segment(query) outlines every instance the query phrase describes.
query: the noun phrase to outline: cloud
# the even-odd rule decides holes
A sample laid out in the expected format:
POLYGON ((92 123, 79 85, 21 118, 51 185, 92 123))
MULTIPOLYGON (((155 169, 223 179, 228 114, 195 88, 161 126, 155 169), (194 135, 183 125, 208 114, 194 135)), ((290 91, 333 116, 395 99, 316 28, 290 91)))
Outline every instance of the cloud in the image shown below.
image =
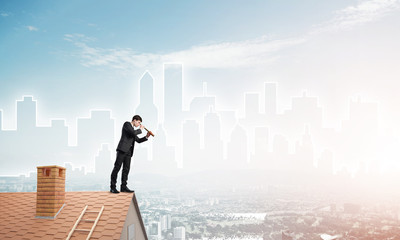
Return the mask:
POLYGON ((354 27, 378 20, 392 12, 398 10, 400 6, 400 0, 370 0, 368 1, 362 1, 357 5, 353 6, 349 6, 334 13, 334 17, 329 21, 322 24, 316 26, 311 32, 313 34, 325 32, 335 32, 339 31, 352 29, 354 27))
POLYGON ((26 26, 26 28, 30 31, 38 31, 39 29, 37 27, 31 26, 26 26))
POLYGON ((306 40, 302 38, 277 40, 272 40, 267 37, 263 37, 251 40, 235 42, 228 42, 195 46, 188 49, 164 54, 142 53, 135 52, 133 49, 127 48, 108 49, 96 47, 91 47, 87 44, 92 40, 81 34, 65 34, 64 39, 73 43, 82 50, 80 55, 82 64, 87 67, 94 66, 107 66, 117 69, 123 69, 142 68, 154 64, 160 64, 163 62, 183 62, 187 65, 192 67, 207 68, 219 68, 242 67, 258 64, 266 64, 275 61, 280 55, 276 53, 281 49, 300 44, 306 40))
POLYGON ((303 38, 292 38, 276 40, 270 39, 267 37, 263 37, 245 41, 231 42, 227 42, 214 44, 195 46, 187 50, 179 51, 164 55, 163 58, 164 61, 181 61, 190 66, 204 68, 220 68, 243 67, 262 64, 267 64, 273 62, 279 58, 279 51, 302 43, 306 40, 303 38))
POLYGON ((162 54, 152 53, 139 53, 130 48, 117 48, 111 49, 89 46, 95 39, 86 36, 82 34, 65 34, 64 39, 71 42, 80 49, 79 55, 82 65, 87 67, 100 66, 107 66, 116 69, 129 71, 135 68, 143 68, 153 64, 161 64, 164 62, 182 62, 191 67, 204 68, 230 68, 266 65, 274 62, 281 57, 281 51, 301 44, 306 42, 316 34, 321 34, 327 32, 348 30, 348 29, 377 20, 391 12, 399 8, 399 0, 370 0, 360 2, 358 5, 350 6, 335 12, 331 20, 316 26, 312 28, 302 36, 291 38, 275 39, 265 36, 258 38, 244 41, 215 43, 198 45, 192 47, 188 49, 162 54))
POLYGON ((65 34, 64 36, 64 40, 71 42, 77 43, 80 42, 86 42, 84 43, 93 42, 97 40, 97 39, 93 37, 87 37, 86 35, 82 34, 65 34))
POLYGON ((5 17, 7 17, 11 15, 10 13, 4 12, 0 12, 0 16, 5 17))
POLYGON ((129 48, 123 48, 109 49, 97 47, 92 47, 87 44, 94 43, 97 39, 89 37, 83 34, 64 34, 64 40, 71 42, 80 49, 77 55, 81 60, 81 64, 86 67, 105 66, 116 69, 120 70, 129 71, 135 68, 142 68, 152 63, 157 61, 161 61, 161 55, 153 54, 140 54, 129 48))

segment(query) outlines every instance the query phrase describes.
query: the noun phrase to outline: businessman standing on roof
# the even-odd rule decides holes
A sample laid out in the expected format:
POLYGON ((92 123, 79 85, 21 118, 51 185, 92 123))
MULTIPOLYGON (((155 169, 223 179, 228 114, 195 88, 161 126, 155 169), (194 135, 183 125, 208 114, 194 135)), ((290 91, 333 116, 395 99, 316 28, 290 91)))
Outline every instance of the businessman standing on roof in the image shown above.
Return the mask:
POLYGON ((127 186, 128 175, 130 170, 131 157, 133 156, 134 146, 135 142, 141 143, 148 140, 151 132, 147 132, 147 136, 140 138, 137 136, 142 133, 143 125, 141 125, 142 119, 139 115, 134 115, 131 122, 125 122, 122 129, 122 134, 117 149, 117 155, 111 175, 111 179, 110 190, 111 193, 120 193, 116 188, 117 178, 118 173, 122 167, 121 185, 120 192, 128 192, 130 193, 135 191, 129 189, 127 186))

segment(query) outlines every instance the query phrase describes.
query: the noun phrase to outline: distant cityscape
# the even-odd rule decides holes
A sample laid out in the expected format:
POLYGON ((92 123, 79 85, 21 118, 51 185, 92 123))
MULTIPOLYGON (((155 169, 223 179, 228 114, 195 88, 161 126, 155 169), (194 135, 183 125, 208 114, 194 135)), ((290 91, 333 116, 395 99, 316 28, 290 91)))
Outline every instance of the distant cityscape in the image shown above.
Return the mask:
MULTIPOLYGON (((400 237, 400 191, 400 176, 384 181, 378 176, 358 175, 354 178, 348 175, 319 176, 315 175, 308 178, 303 175, 284 175, 280 171, 249 170, 232 172, 217 172, 207 171, 196 174, 173 176, 164 176, 157 174, 137 174, 130 183, 135 189, 148 237, 152 240, 219 239, 263 239, 267 240, 296 239, 331 239, 334 235, 339 239, 396 239, 400 237)), ((67 178, 66 191, 108 191, 108 186, 94 180, 94 176, 82 172, 80 181, 76 180, 71 176, 67 178)), ((2 191, 36 191, 36 176, 32 174, 28 177, 1 177, 2 191)))
POLYGON ((270 185, 265 187, 253 188, 238 188, 234 191, 228 189, 217 191, 210 189, 199 191, 187 191, 185 195, 175 190, 155 192, 141 195, 141 200, 145 202, 141 207, 147 226, 150 239, 176 239, 176 230, 185 233, 186 239, 252 239, 275 240, 316 239, 398 239, 400 235, 400 211, 399 204, 373 197, 369 200, 365 199, 369 194, 361 194, 354 200, 355 195, 350 194, 346 197, 338 191, 330 192, 317 187, 312 187, 300 192, 295 186, 278 187, 270 185))

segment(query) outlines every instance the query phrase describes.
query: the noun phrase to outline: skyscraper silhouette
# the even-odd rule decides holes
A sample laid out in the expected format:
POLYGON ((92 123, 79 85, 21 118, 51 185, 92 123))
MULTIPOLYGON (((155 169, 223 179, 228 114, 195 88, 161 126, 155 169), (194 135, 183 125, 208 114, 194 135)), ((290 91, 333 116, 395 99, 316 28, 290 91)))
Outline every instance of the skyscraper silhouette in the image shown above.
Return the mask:
POLYGON ((180 133, 180 128, 182 120, 182 97, 183 79, 182 64, 164 64, 164 125, 168 135, 170 136, 175 135, 180 133))
POLYGON ((246 93, 245 96, 245 118, 248 120, 253 120, 259 117, 259 93, 246 93))
MULTIPOLYGON (((335 153, 336 159, 349 159, 344 164, 347 164, 352 170, 356 169, 361 161, 369 164, 376 165, 375 162, 380 160, 376 154, 377 153, 378 133, 378 103, 364 102, 359 98, 358 99, 350 101, 349 116, 348 120, 343 121, 342 126, 342 132, 341 141, 336 144, 340 149, 335 153)), ((373 169, 369 168, 370 171, 380 171, 377 169, 373 169)), ((343 162, 339 163, 343 164, 343 162)))
POLYGON ((144 125, 150 129, 154 129, 158 124, 158 110, 154 103, 154 80, 150 73, 146 71, 140 80, 140 101, 139 105, 136 109, 135 113, 141 115, 143 118, 143 125, 144 125))
POLYGON ((347 127, 352 128, 357 127, 360 134, 368 134, 374 139, 378 133, 378 104, 371 102, 362 102, 359 96, 356 100, 350 100, 349 119, 349 127, 344 122, 344 128, 347 127), (367 130, 367 132, 364 131, 367 130))
POLYGON ((18 174, 22 172, 26 172, 38 165, 45 165, 51 162, 54 164, 62 164, 68 154, 68 127, 65 126, 65 120, 59 120, 55 119, 51 120, 51 126, 36 126, 36 109, 37 105, 32 96, 24 96, 22 100, 17 101, 17 130, 11 130, 1 131, 2 140, 1 138, 0 158, 5 159, 12 159, 12 161, 2 161, 0 168, 1 169, 9 173, 6 174, 18 174), (19 150, 9 151, 22 143, 24 145, 23 150, 19 150))
POLYGON ((220 118, 222 125, 221 132, 222 138, 225 142, 226 141, 230 138, 230 136, 232 130, 236 125, 238 121, 237 114, 237 112, 233 110, 218 110, 217 112, 220 118))
POLYGON ((277 84, 272 82, 267 82, 264 84, 265 104, 265 112, 268 118, 273 116, 276 115, 277 111, 277 84))
POLYGON ((326 149, 322 152, 320 159, 319 157, 318 165, 318 169, 321 174, 327 175, 329 176, 333 174, 333 153, 330 151, 326 149))
POLYGON ((245 100, 244 98, 245 104, 245 115, 244 119, 241 119, 240 122, 243 126, 245 126, 246 130, 249 131, 249 126, 257 126, 264 125, 265 123, 265 116, 261 114, 259 109, 260 103, 259 99, 261 94, 257 93, 245 93, 245 100))
POLYGON ((110 169, 112 169, 113 165, 113 161, 111 158, 111 152, 108 144, 102 144, 95 159, 95 174, 96 178, 104 182, 102 183, 107 186, 108 180, 109 182, 110 169))
POLYGON ((248 149, 247 144, 247 135, 245 129, 239 125, 236 125, 231 134, 230 142, 228 144, 228 157, 227 162, 229 166, 227 167, 232 167, 235 169, 242 169, 247 167, 247 153, 248 149))
POLYGON ((256 168, 266 168, 268 163, 267 161, 268 159, 268 128, 266 127, 256 127, 254 131, 255 131, 255 151, 254 156, 253 156, 251 165, 256 168))
POLYGON ((147 172, 145 173, 153 172, 153 170, 151 164, 152 162, 148 160, 149 158, 149 153, 150 153, 147 147, 142 144, 136 144, 135 147, 134 156, 133 154, 131 165, 131 170, 129 174, 130 178, 136 174, 136 173, 140 173, 147 172))
POLYGON ((222 167, 223 147, 223 143, 221 139, 221 127, 220 118, 218 114, 211 108, 209 112, 205 115, 204 120, 204 165, 208 167, 213 169, 222 167))
POLYGON ((297 121, 298 126, 303 126, 306 124, 312 129, 320 129, 322 126, 322 108, 319 106, 317 97, 308 96, 306 91, 304 91, 301 97, 293 97, 292 104, 291 117, 293 117, 293 120, 297 121))
POLYGON ((198 169, 202 157, 200 153, 200 135, 199 124, 194 120, 187 120, 183 123, 182 138, 183 163, 183 168, 186 170, 194 170, 198 169))
POLYGON ((36 101, 32 99, 34 98, 31 96, 24 96, 22 101, 20 100, 17 101, 17 129, 20 131, 33 130, 36 126, 36 101))
POLYGON ((114 121, 111 117, 111 112, 107 110, 92 110, 89 118, 78 118, 78 145, 85 148, 88 147, 96 153, 99 148, 104 143, 109 143, 111 148, 114 148, 114 121), (98 130, 101 129, 101 131, 98 130))
MULTIPOLYGON (((49 134, 49 142, 50 140, 53 146, 58 150, 65 149, 68 145, 68 128, 65 123, 65 119, 53 119, 51 122, 51 126, 49 134)), ((51 148, 51 145, 47 147, 51 148)))
POLYGON ((304 131, 303 130, 305 125, 309 126, 310 134, 311 132, 314 136, 317 132, 321 132, 322 126, 322 108, 318 104, 318 97, 311 97, 307 95, 305 90, 301 96, 297 96, 292 98, 292 105, 291 109, 286 110, 283 114, 276 115, 276 118, 274 122, 274 127, 278 128, 280 134, 284 135, 286 137, 291 141, 295 141, 299 135, 302 135, 304 131))
POLYGON ((93 155, 97 154, 99 148, 105 143, 109 144, 111 149, 115 149, 114 142, 114 119, 111 118, 111 112, 108 110, 92 110, 89 118, 78 118, 77 122, 78 138, 78 146, 82 160, 87 162, 83 163, 93 165, 93 163, 88 161, 89 159, 93 159, 93 155))
POLYGON ((164 129, 161 123, 158 127, 157 132, 157 138, 154 138, 153 149, 153 162, 152 160, 153 171, 158 173, 165 174, 170 174, 174 172, 177 168, 177 164, 175 160, 175 151, 174 147, 170 146, 167 145, 167 137, 164 129))
POLYGON ((288 140, 282 135, 278 134, 274 136, 273 143, 273 163, 271 167, 276 169, 287 168, 288 166, 289 147, 289 143, 288 140))
POLYGON ((215 109, 216 97, 214 96, 208 96, 207 91, 207 83, 203 81, 203 95, 198 97, 194 97, 191 102, 190 105, 190 110, 189 117, 193 118, 194 119, 199 119, 203 118, 205 114, 209 111, 210 107, 215 109))
POLYGON ((313 170, 314 168, 314 149, 313 144, 309 130, 309 128, 306 124, 304 133, 302 137, 302 141, 297 143, 296 148, 297 161, 295 165, 297 166, 299 170, 301 170, 305 172, 309 172, 313 170))

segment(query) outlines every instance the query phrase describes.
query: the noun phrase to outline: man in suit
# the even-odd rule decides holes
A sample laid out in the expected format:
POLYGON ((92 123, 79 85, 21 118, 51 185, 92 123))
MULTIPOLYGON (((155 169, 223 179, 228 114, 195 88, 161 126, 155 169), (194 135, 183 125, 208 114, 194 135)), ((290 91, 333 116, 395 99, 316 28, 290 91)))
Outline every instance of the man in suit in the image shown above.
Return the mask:
POLYGON ((128 176, 130 169, 131 158, 133 155, 135 141, 141 143, 148 140, 150 135, 149 131, 145 137, 139 138, 138 135, 142 133, 143 125, 141 125, 142 119, 139 115, 134 115, 131 122, 125 122, 122 129, 122 134, 117 149, 117 155, 111 175, 111 179, 110 190, 111 193, 120 193, 116 188, 117 178, 118 173, 122 165, 123 166, 121 180, 121 185, 120 192, 135 192, 127 187, 127 182, 128 176))

